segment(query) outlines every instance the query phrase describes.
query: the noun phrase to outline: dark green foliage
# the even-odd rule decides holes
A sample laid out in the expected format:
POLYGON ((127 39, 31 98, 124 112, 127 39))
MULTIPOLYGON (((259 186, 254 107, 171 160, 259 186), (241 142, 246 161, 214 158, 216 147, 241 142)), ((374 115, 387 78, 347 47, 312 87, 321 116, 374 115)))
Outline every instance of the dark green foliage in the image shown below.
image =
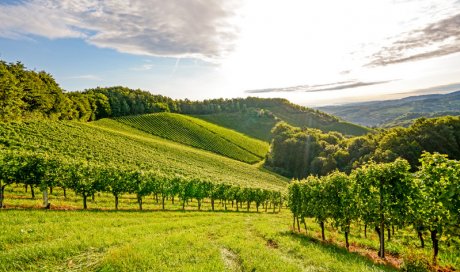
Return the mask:
POLYGON ((23 90, 18 87, 19 82, 13 74, 7 69, 8 67, 4 62, 0 62, 0 120, 13 120, 17 119, 22 113, 24 109, 25 105, 24 101, 22 99, 24 95, 23 90))
POLYGON ((133 90, 125 87, 117 86, 116 87, 98 88, 85 90, 83 93, 89 95, 98 95, 106 98, 106 103, 105 110, 98 112, 96 118, 98 119, 108 117, 115 117, 160 112, 178 112, 178 105, 176 101, 168 97, 158 95, 154 95, 149 92, 140 90, 133 90))
MULTIPOLYGON (((304 129, 296 128, 282 122, 275 127, 272 132, 274 136, 271 146, 270 152, 267 158, 265 165, 279 173, 289 177, 299 178, 303 178, 309 175, 324 175, 334 170, 338 167, 342 167, 342 165, 337 165, 337 160, 334 159, 334 156, 340 157, 341 156, 339 143, 343 141, 343 136, 335 132, 323 133, 319 130, 313 129, 304 129)), ((340 158, 339 162, 347 162, 346 158, 340 158)))
POLYGON ((391 162, 398 158, 406 159, 410 164, 413 171, 420 165, 419 158, 423 151, 444 153, 453 159, 460 159, 460 117, 441 117, 430 119, 421 118, 408 128, 395 128, 387 130, 382 130, 377 133, 351 138, 347 138, 336 132, 323 133, 319 130, 294 128, 284 123, 279 124, 273 131, 274 136, 269 154, 266 161, 266 166, 287 177, 303 178, 309 175, 326 175, 336 169, 349 173, 354 169, 370 161, 381 162, 391 162))

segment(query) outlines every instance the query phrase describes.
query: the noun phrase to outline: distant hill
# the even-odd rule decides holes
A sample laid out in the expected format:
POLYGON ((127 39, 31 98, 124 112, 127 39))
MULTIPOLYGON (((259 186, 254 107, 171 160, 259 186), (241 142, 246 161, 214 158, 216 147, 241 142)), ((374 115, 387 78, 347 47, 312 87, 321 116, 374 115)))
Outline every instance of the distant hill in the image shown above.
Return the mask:
POLYGON ((363 135, 369 132, 369 128, 347 122, 341 121, 336 117, 324 112, 294 104, 285 99, 266 99, 249 97, 245 99, 238 99, 240 104, 245 106, 240 110, 236 111, 195 114, 193 116, 243 133, 252 137, 267 141, 271 140, 271 131, 278 122, 283 121, 295 127, 308 128, 316 128, 322 130, 323 132, 336 131, 346 135, 358 136, 363 135))
POLYGON ((437 117, 449 115, 460 115, 460 91, 456 91, 448 94, 438 94, 413 96, 395 100, 379 101, 347 104, 338 106, 329 106, 317 108, 320 110, 339 117, 347 121, 367 126, 376 127, 380 127, 409 126, 416 119, 422 117, 437 117))
POLYGON ((208 122, 200 119, 181 114, 169 113, 156 113, 143 115, 119 117, 115 120, 148 133, 180 143, 206 150, 237 160, 249 163, 255 163, 260 161, 264 158, 268 151, 269 147, 268 143, 255 139, 249 137, 243 134, 208 122))

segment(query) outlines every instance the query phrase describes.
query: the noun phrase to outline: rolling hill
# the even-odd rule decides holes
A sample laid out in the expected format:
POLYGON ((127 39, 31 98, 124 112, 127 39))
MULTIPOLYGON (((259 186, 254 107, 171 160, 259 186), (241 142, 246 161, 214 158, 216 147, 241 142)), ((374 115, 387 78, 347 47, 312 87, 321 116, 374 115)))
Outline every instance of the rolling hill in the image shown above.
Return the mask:
POLYGON ((385 127, 402 126, 409 126, 416 119, 422 117, 438 117, 448 115, 460 115, 460 91, 444 94, 440 94, 424 95, 407 97, 402 99, 382 101, 377 101, 348 104, 337 106, 320 107, 319 110, 324 111, 337 116, 351 122, 367 126, 385 127))
POLYGON ((141 131, 111 119, 102 119, 97 121, 88 123, 63 121, 53 121, 43 122, 39 121, 2 123, 0 127, 0 148, 39 151, 58 155, 72 159, 79 159, 107 164, 126 166, 158 171, 166 176, 179 175, 191 178, 195 177, 218 183, 236 184, 248 187, 281 190, 286 190, 287 179, 254 166, 206 151, 167 140, 141 131))
POLYGON ((267 142, 271 140, 271 130, 279 121, 283 121, 295 127, 310 128, 316 128, 322 130, 323 132, 336 131, 345 135, 358 136, 363 135, 369 132, 369 128, 347 122, 341 121, 336 117, 323 112, 293 104, 284 99, 260 99, 259 103, 248 103, 249 106, 240 111, 205 114, 194 114, 193 116, 212 123, 238 131, 250 136, 267 142))
POLYGON ((269 147, 267 143, 247 136, 238 132, 204 121, 200 119, 184 115, 171 113, 155 113, 153 114, 122 117, 115 119, 122 123, 151 134, 180 143, 213 152, 230 158, 249 163, 255 163, 262 160, 268 151, 269 147))

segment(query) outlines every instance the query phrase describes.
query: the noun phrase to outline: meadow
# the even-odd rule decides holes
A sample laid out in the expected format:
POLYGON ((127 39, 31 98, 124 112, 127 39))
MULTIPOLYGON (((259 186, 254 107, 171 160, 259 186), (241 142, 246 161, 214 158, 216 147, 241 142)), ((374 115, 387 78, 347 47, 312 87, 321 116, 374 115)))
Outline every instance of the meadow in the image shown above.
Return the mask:
MULTIPOLYGON (((344 249, 333 244, 324 244, 313 238, 292 232, 290 228, 291 214, 284 208, 279 212, 255 212, 254 207, 248 212, 235 212, 229 204, 227 212, 221 204, 215 212, 210 211, 210 203, 205 203, 202 212, 192 211, 197 202, 191 202, 185 211, 180 211, 180 205, 168 202, 167 211, 159 211, 160 207, 153 198, 146 200, 144 211, 137 211, 135 196, 126 195, 120 201, 120 211, 105 211, 113 205, 113 199, 105 195, 96 195, 95 202, 89 204, 89 211, 76 210, 80 205, 80 199, 70 192, 65 200, 57 187, 50 197, 52 208, 67 210, 47 210, 31 209, 40 205, 40 199, 33 200, 23 187, 11 187, 7 192, 8 208, 0 211, 0 271, 202 271, 395 271, 392 267, 374 263, 366 257, 356 253, 349 253, 344 249)), ((311 230, 317 228, 315 223, 309 221, 308 225, 311 230)))
MULTIPOLYGON (((412 228, 397 229, 388 243, 386 262, 377 257, 378 235, 369 228, 365 238, 363 225, 353 225, 350 234, 350 253, 346 250, 343 234, 327 222, 325 230, 326 242, 321 241, 321 229, 313 219, 306 219, 306 231, 303 226, 299 231, 292 228, 292 213, 286 208, 265 211, 262 207, 257 213, 253 204, 248 212, 241 208, 239 212, 230 204, 216 203, 216 211, 211 211, 211 205, 208 199, 203 202, 202 211, 198 213, 196 200, 191 200, 183 211, 178 200, 174 204, 168 199, 165 212, 161 210, 161 204, 152 196, 145 198, 143 211, 139 211, 135 195, 126 194, 120 197, 119 211, 113 210, 113 195, 99 192, 88 205, 89 210, 81 211, 81 197, 69 191, 65 199, 61 188, 55 188, 50 196, 51 210, 41 210, 41 198, 32 199, 22 186, 13 185, 6 190, 7 209, 0 210, 0 271, 181 271, 396 271, 403 264, 403 260, 412 256, 430 261, 431 245, 427 238, 425 249, 419 248, 416 232, 412 228)), ((439 261, 442 266, 453 269, 460 265, 456 244, 443 244, 439 261)))

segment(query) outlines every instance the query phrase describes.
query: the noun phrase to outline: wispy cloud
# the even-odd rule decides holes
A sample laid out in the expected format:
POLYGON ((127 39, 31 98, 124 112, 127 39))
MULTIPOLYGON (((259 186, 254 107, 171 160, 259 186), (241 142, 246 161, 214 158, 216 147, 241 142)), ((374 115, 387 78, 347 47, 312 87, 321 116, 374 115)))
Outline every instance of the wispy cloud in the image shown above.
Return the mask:
POLYGON ((101 77, 94 75, 89 74, 87 75, 79 75, 67 77, 67 79, 73 79, 84 80, 97 81, 101 81, 102 79, 101 77))
POLYGON ((121 52, 134 54, 164 56, 194 57, 206 59, 216 59, 230 52, 233 48, 233 43, 239 31, 229 22, 233 16, 232 7, 235 1, 221 1, 153 0, 145 1, 141 0, 121 1, 101 0, 97 1, 83 0, 26 0, 14 5, 0 4, 0 36, 10 38, 18 39, 35 35, 53 39, 58 38, 81 38, 96 46, 104 48, 111 48, 121 52))
POLYGON ((366 66, 381 66, 438 57, 460 52, 460 13, 430 24, 425 27, 411 31, 387 47, 382 48, 380 51, 372 55, 370 63, 366 66))
POLYGON ((289 87, 277 88, 270 88, 264 89, 250 90, 244 91, 247 93, 263 93, 286 92, 317 92, 328 91, 357 88, 366 86, 382 84, 390 82, 395 80, 365 82, 352 80, 353 81, 345 81, 314 85, 301 85, 289 87))
POLYGON ((143 65, 136 67, 129 68, 131 69, 129 70, 136 71, 147 71, 151 70, 154 66, 153 64, 143 64, 143 65))

